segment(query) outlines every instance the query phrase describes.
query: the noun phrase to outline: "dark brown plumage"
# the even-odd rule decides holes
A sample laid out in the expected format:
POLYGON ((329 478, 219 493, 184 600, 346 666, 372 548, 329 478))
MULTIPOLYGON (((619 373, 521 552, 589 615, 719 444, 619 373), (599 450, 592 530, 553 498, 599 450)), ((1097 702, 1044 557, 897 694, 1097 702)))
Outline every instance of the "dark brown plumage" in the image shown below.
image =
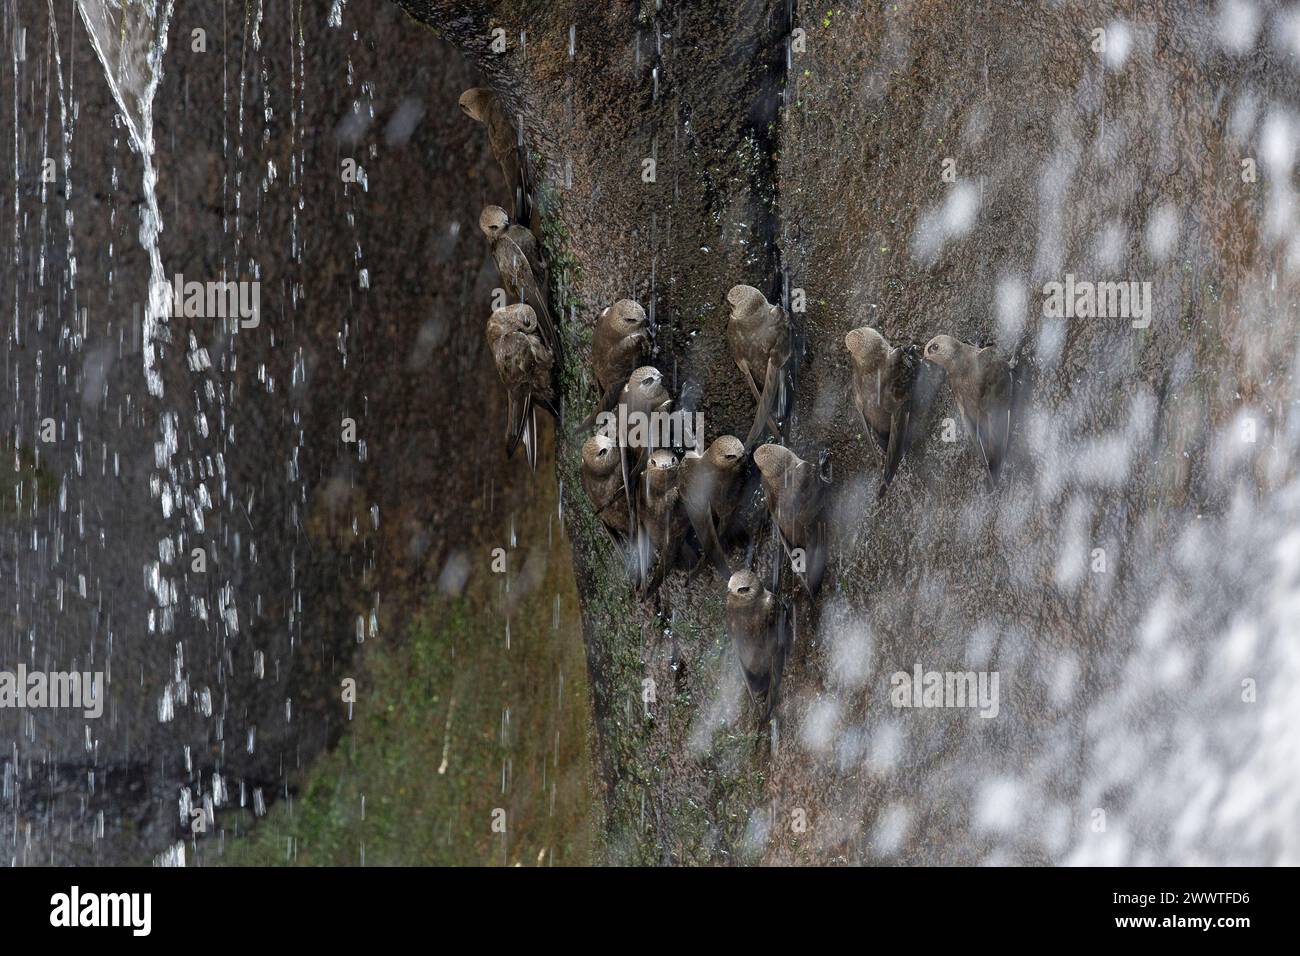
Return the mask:
POLYGON ((770 304, 758 289, 745 285, 736 285, 728 292, 727 299, 731 310, 726 332, 734 359, 756 403, 755 420, 745 440, 746 449, 752 448, 767 427, 778 440, 782 440, 778 419, 785 413, 788 399, 788 368, 792 353, 791 329, 788 315, 781 306, 770 304))
POLYGON ((778 598, 762 586, 754 572, 746 569, 735 572, 729 579, 726 606, 726 626, 742 670, 750 696, 761 709, 761 719, 765 722, 769 719, 778 700, 781 676, 790 642, 788 614, 778 598))
POLYGON ((593 336, 592 355, 593 370, 602 393, 621 388, 635 369, 642 366, 651 353, 651 341, 645 310, 635 301, 623 299, 606 308, 599 316, 593 336))
POLYGON ((466 90, 459 99, 459 106, 465 114, 486 127, 490 147, 514 196, 513 213, 516 220, 537 229, 531 170, 517 124, 508 117, 498 98, 491 90, 480 87, 466 90))
POLYGON ((581 477, 584 488, 598 516, 606 527, 626 540, 631 538, 631 516, 626 505, 619 449, 612 438, 601 433, 590 437, 584 445, 581 454, 581 477))
POLYGON ((777 525, 785 551, 794 569, 810 594, 816 595, 828 560, 827 533, 823 512, 829 483, 820 466, 803 460, 782 445, 766 444, 758 447, 753 454, 754 460, 761 473, 767 506, 777 525))
POLYGON ((702 455, 688 452, 681 462, 681 496, 687 516, 704 552, 721 572, 730 575, 730 570, 721 541, 726 526, 742 491, 746 475, 744 444, 734 436, 726 435, 716 439, 702 455))
POLYGON ((480 228, 489 241, 491 252, 502 282, 508 294, 533 308, 537 316, 544 341, 553 354, 559 354, 558 334, 549 308, 546 270, 534 235, 528 229, 513 223, 502 208, 491 205, 485 207, 480 217, 480 228))
POLYGON ((488 319, 486 330, 487 343, 508 396, 507 456, 512 455, 519 442, 523 440, 530 468, 536 469, 538 442, 536 406, 540 404, 554 414, 552 377, 553 355, 542 339, 536 315, 531 307, 525 304, 517 304, 494 311, 488 319))
POLYGON ((876 439, 884 456, 883 475, 878 495, 885 494, 903 457, 913 442, 942 375, 940 367, 923 360, 921 346, 915 342, 893 348, 875 328, 865 327, 849 331, 844 340, 851 359, 853 400, 864 426, 876 439))
POLYGON ((978 348, 946 335, 937 335, 926 345, 925 357, 944 368, 966 428, 973 436, 987 470, 990 488, 999 481, 1005 461, 1011 433, 1012 375, 1009 365, 992 347, 978 348))
POLYGON ((684 540, 687 521, 682 505, 679 484, 680 470, 677 455, 666 449, 659 449, 652 453, 639 486, 638 518, 640 529, 638 545, 640 550, 642 573, 640 587, 643 593, 654 589, 662 579, 684 540))
POLYGON ((597 320, 592 341, 592 367, 601 396, 594 411, 579 427, 580 433, 590 429, 600 414, 616 407, 622 389, 632 372, 649 359, 652 351, 652 343, 645 312, 636 301, 624 299, 616 302, 602 311, 597 320))

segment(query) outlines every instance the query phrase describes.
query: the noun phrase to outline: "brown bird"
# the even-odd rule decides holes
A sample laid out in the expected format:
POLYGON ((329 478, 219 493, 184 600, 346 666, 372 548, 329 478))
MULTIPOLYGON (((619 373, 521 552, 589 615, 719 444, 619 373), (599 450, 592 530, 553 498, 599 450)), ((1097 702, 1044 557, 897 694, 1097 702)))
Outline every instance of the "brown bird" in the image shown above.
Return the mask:
POLYGON ((639 304, 629 299, 623 299, 604 309, 598 317, 593 337, 592 352, 592 366, 601 395, 596 408, 578 427, 578 432, 585 432, 591 428, 601 414, 615 407, 622 389, 632 372, 651 355, 652 343, 645 312, 639 304))
POLYGON ((633 300, 622 299, 602 311, 597 321, 593 338, 592 355, 593 369, 602 394, 617 393, 634 370, 641 366, 650 353, 652 344, 644 309, 633 300))
POLYGON ((744 444, 735 436, 725 435, 714 440, 703 455, 688 451, 681 463, 681 496, 686 514, 704 552, 719 570, 727 575, 731 573, 721 542, 721 538, 743 488, 746 474, 744 444))
POLYGON ((726 625, 740 664, 750 696, 761 709, 763 723, 769 719, 777 702, 784 663, 791 641, 788 614, 782 602, 762 585, 753 570, 741 569, 729 578, 726 605, 726 625))
POLYGON ((670 413, 674 402, 663 382, 662 374, 652 366, 643 366, 634 370, 619 393, 619 400, 615 409, 600 417, 602 423, 597 433, 606 435, 619 447, 621 473, 628 512, 631 516, 631 527, 638 527, 636 485, 654 447, 653 436, 647 433, 651 415, 657 412, 670 413), (621 426, 626 426, 626 433, 620 433, 621 426))
POLYGON ((761 473, 767 506, 777 525, 783 546, 794 570, 811 596, 817 593, 828 559, 827 535, 822 512, 824 507, 829 480, 825 473, 826 456, 815 465, 800 458, 784 446, 766 443, 754 450, 753 458, 761 473))
POLYGON ((727 300, 731 307, 727 333, 735 361, 756 402, 755 420, 745 441, 745 448, 752 448, 761 436, 765 423, 777 440, 783 440, 777 420, 786 410, 788 386, 788 365, 792 352, 791 330, 788 313, 780 306, 770 304, 758 289, 745 285, 736 285, 728 292, 727 300))
POLYGON ((978 348, 941 333, 929 341, 924 356, 944 369, 967 430, 974 435, 988 473, 990 489, 999 481, 1006 458, 1011 432, 1012 374, 1008 364, 992 347, 978 348))
POLYGON ((615 412, 618 420, 627 422, 629 435, 622 436, 624 445, 641 452, 637 457, 643 462, 646 454, 654 448, 651 424, 654 420, 650 417, 657 414, 666 415, 672 411, 673 400, 664 383, 662 374, 652 366, 643 366, 634 370, 620 392, 615 412))
POLYGON ((639 483, 640 489, 638 514, 640 527, 638 549, 641 560, 641 592, 645 593, 657 587, 684 540, 687 520, 682 507, 679 484, 680 472, 678 457, 670 450, 660 448, 651 454, 643 478, 639 483))
POLYGON ((506 291, 519 301, 530 305, 537 314, 544 341, 553 354, 559 353, 559 341, 548 305, 547 288, 547 273, 534 234, 525 227, 512 223, 505 211, 498 206, 488 205, 480 215, 480 228, 489 241, 491 252, 506 291))
POLYGON ((465 114, 486 127, 491 151, 500 165, 508 186, 514 196, 514 213, 517 221, 532 224, 535 229, 531 169, 519 127, 509 119, 499 100, 491 90, 479 87, 466 90, 459 99, 459 106, 465 114))
POLYGON ((581 453, 581 476, 584 489, 605 527, 625 540, 631 537, 631 516, 626 505, 619 450, 614 440, 603 434, 592 435, 584 444, 581 453))
POLYGON ((914 440, 942 376, 942 368, 922 358, 922 347, 916 342, 893 348, 876 329, 865 326, 848 332, 844 341, 851 358, 853 399, 865 429, 875 437, 884 456, 883 476, 878 495, 883 497, 896 472, 899 464, 914 440))
POLYGON ((536 406, 540 405, 555 415, 552 378, 553 354, 541 338, 535 311, 526 304, 516 304, 493 311, 487 322, 486 339, 501 379, 507 390, 508 404, 507 457, 511 456, 522 438, 529 464, 535 471, 538 448, 536 406))

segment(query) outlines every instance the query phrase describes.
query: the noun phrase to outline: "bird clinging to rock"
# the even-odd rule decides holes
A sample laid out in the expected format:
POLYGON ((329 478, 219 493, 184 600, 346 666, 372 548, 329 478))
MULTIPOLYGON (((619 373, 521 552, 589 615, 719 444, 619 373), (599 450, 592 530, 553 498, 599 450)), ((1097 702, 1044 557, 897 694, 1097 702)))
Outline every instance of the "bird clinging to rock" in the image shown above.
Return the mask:
POLYGON ((640 458, 644 459, 644 454, 653 449, 653 435, 648 425, 654 420, 650 417, 657 414, 665 415, 672 411, 673 400, 664 383, 663 376, 654 366, 641 366, 632 372, 619 394, 617 420, 631 423, 642 422, 648 426, 643 429, 636 429, 634 423, 630 434, 622 438, 628 447, 641 450, 640 458), (641 430, 648 433, 638 437, 641 430))
POLYGON ((512 455, 519 442, 523 440, 529 465, 535 470, 538 447, 536 408, 539 404, 555 415, 552 371, 554 356, 543 340, 535 311, 528 304, 516 304, 493 311, 487 322, 486 339, 502 382, 506 386, 508 399, 507 455, 512 455))
POLYGON ((581 453, 581 477, 583 486, 599 518, 608 530, 626 540, 631 540, 632 517, 626 504, 619 450, 614 439, 602 433, 591 436, 583 445, 581 453))
POLYGON ((638 551, 640 559, 640 590, 644 593, 656 588, 684 541, 687 520, 681 504, 679 481, 680 473, 678 457, 669 449, 658 449, 651 454, 643 478, 639 483, 639 499, 638 516, 640 528, 638 551))
POLYGON ((727 332, 734 359, 757 405, 754 422, 745 440, 745 448, 752 448, 767 427, 778 440, 783 440, 777 420, 785 413, 788 399, 788 367, 793 349, 789 316, 781 305, 771 305, 757 288, 745 285, 735 285, 726 296, 731 309, 727 332))
POLYGON ((872 327, 865 326, 846 333, 845 344, 851 358, 853 401, 865 427, 876 439, 884 456, 883 474, 878 496, 884 496, 901 460, 912 443, 943 374, 941 368, 924 360, 922 347, 916 342, 892 348, 882 334, 872 327))
POLYGON ((704 552, 722 573, 731 574, 721 542, 722 534, 742 492, 746 476, 746 457, 743 443, 735 436, 725 435, 714 440, 702 455, 688 451, 681 463, 681 497, 687 516, 704 552))
POLYGON ((764 444, 754 450, 753 458, 761 473, 767 506, 776 523, 784 549, 794 569, 810 595, 816 595, 828 560, 827 536, 823 513, 829 480, 825 473, 825 457, 816 465, 800 458, 786 447, 773 444, 764 444))
POLYGON ((622 298, 603 310, 598 318, 593 338, 592 361, 595 374, 602 393, 622 387, 634 370, 641 366, 651 351, 651 340, 645 311, 636 301, 622 298))
POLYGON ((648 423, 656 412, 668 413, 672 411, 673 401, 663 381, 663 375, 653 366, 643 366, 634 370, 619 393, 616 415, 612 413, 606 416, 603 427, 598 433, 607 435, 618 447, 621 472, 631 527, 637 529, 637 503, 636 484, 654 449, 652 436, 631 426, 626 434, 620 433, 621 424, 639 419, 648 423))
POLYGON ((536 313, 544 341, 553 354, 559 354, 559 341, 548 303, 546 270, 534 234, 524 227, 513 223, 501 206, 489 205, 484 208, 480 217, 480 229, 489 241, 491 252, 506 291, 519 301, 530 305, 536 313))
POLYGON ((1012 375, 1009 365, 992 347, 978 348, 941 333, 931 339, 925 350, 925 357, 944 369, 966 427, 974 435, 988 474, 990 489, 999 481, 1005 461, 1011 432, 1012 375))
POLYGON ((514 215, 519 222, 530 223, 535 229, 531 168, 517 126, 510 121, 497 96, 487 88, 478 87, 466 90, 459 99, 459 106, 464 113, 486 127, 491 150, 499 164, 514 198, 514 215))
POLYGON ((592 366, 602 396, 593 415, 581 426, 584 430, 591 427, 597 415, 617 405, 618 395, 632 373, 651 356, 652 343, 645 311, 637 302, 629 299, 622 299, 605 308, 597 319, 592 346, 592 366))
POLYGON ((761 709, 761 719, 765 722, 769 719, 777 701, 785 658, 791 642, 788 613, 781 601, 763 586, 754 571, 742 568, 729 578, 726 604, 726 627, 736 652, 750 696, 761 709))

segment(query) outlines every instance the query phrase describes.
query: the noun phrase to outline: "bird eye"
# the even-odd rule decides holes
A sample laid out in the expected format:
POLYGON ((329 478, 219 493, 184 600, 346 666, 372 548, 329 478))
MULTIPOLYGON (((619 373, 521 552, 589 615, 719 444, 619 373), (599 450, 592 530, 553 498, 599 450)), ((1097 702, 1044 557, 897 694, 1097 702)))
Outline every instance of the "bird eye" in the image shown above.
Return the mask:
POLYGON ((605 456, 608 450, 609 449, 603 448, 601 448, 598 453, 598 456, 605 456))

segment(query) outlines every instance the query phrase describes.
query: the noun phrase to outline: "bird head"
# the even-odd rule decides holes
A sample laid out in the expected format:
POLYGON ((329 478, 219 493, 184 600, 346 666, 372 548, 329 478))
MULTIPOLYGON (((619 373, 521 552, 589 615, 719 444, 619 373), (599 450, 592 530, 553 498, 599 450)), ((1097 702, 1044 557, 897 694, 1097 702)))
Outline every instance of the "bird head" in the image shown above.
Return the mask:
POLYGON ((844 345, 856 364, 871 367, 878 365, 884 358, 888 348, 886 341, 875 328, 864 326, 847 332, 844 345))
POLYGON ((490 315, 489 324, 504 332, 517 330, 532 334, 537 332, 538 324, 536 312, 527 303, 515 303, 496 310, 490 315))
POLYGON ((732 316, 749 314, 758 310, 769 307, 766 299, 762 292, 751 286, 741 284, 733 286, 727 294, 727 301, 731 308, 732 316))
POLYGON ((519 303, 506 307, 512 311, 520 329, 525 332, 530 334, 538 332, 538 320, 535 310, 526 303, 519 303))
POLYGON ((730 435, 723 435, 713 441, 708 450, 707 455, 714 467, 729 469, 738 466, 744 459, 744 444, 737 438, 730 435))
POLYGON ((783 446, 769 443, 760 446, 754 450, 753 455, 755 463, 764 477, 770 479, 779 479, 790 466, 799 462, 798 456, 783 446))
POLYGON ((629 299, 624 299, 616 302, 608 309, 605 316, 614 327, 624 334, 630 333, 644 326, 647 320, 645 310, 636 302, 629 299))
POLYGON ((945 334, 941 334, 933 337, 925 347, 924 358, 946 369, 953 360, 957 357, 959 342, 951 336, 945 334))
POLYGON ((662 375, 654 366, 642 366, 633 371, 626 388, 638 390, 647 393, 652 393, 661 385, 662 375))
POLYGON ((656 471, 671 471, 677 469, 678 465, 678 460, 676 455, 672 451, 665 449, 659 449, 652 453, 649 460, 649 468, 656 471))
POLYGON ((510 225, 509 215, 500 206, 488 205, 481 213, 479 223, 481 231, 492 241, 506 232, 510 225))
POLYGON ((460 96, 458 103, 462 111, 468 116, 478 122, 482 122, 485 112, 484 108, 487 96, 491 95, 485 88, 472 88, 467 90, 460 96))
POLYGON ((761 595, 763 588, 757 576, 752 570, 743 569, 733 573, 728 582, 728 590, 729 596, 746 603, 755 600, 761 595))
POLYGON ((581 453, 583 468, 600 475, 608 474, 619 465, 619 458, 614 440, 603 434, 598 433, 590 437, 584 444, 581 453))

